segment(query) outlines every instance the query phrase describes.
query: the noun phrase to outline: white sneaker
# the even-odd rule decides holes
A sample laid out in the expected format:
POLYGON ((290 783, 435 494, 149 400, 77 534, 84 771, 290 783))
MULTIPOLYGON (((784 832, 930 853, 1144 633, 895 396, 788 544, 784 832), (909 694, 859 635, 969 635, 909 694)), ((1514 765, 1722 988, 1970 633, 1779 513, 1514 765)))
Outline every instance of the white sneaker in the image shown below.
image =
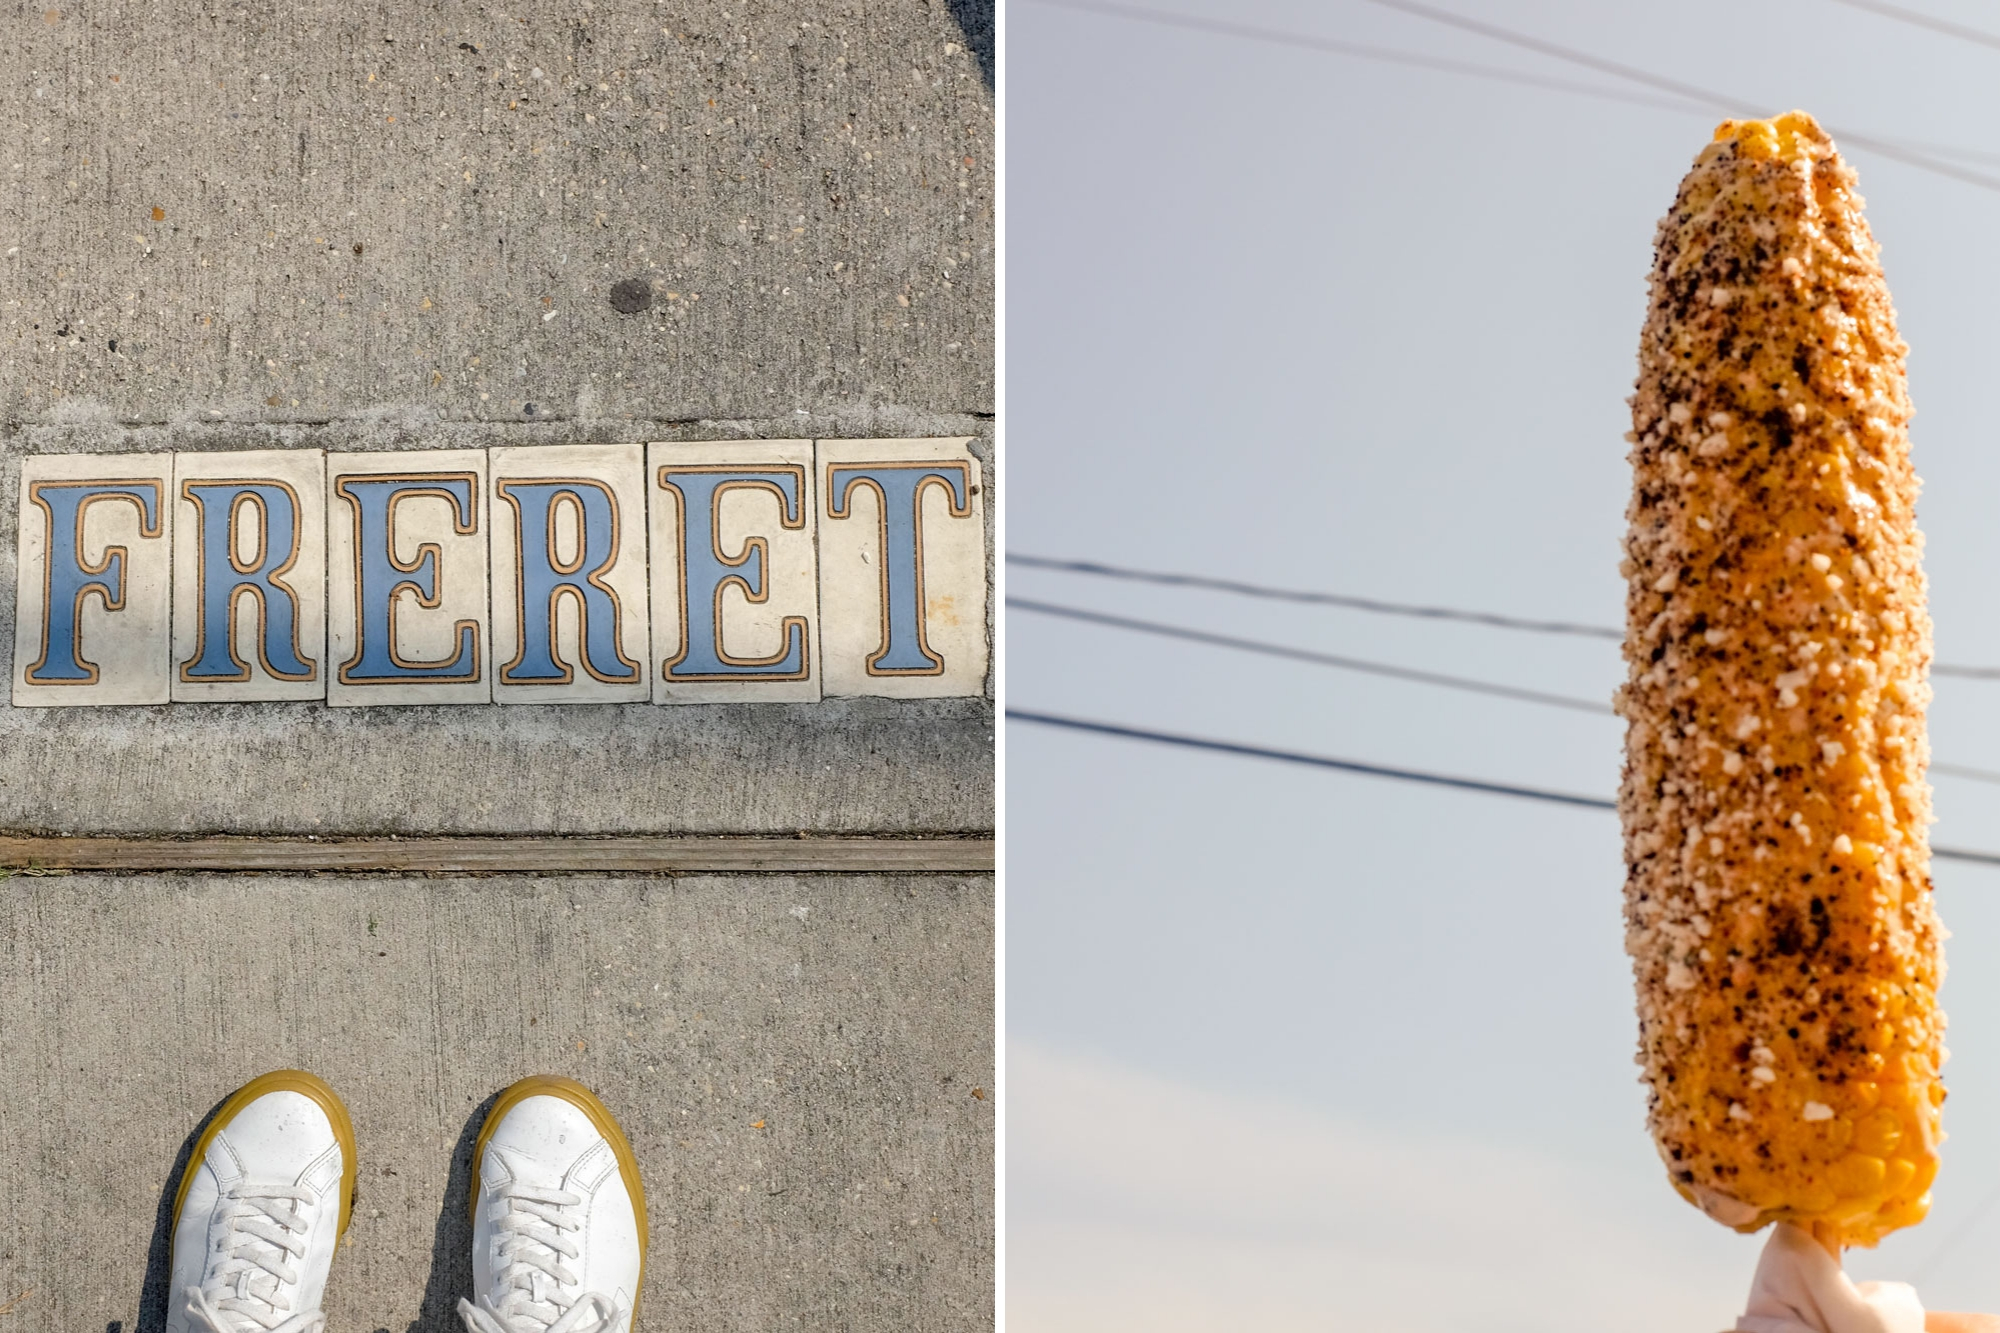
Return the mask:
POLYGON ((325 1321, 320 1308, 333 1252, 348 1223, 357 1170, 354 1134, 348 1111, 328 1085, 308 1072, 289 1070, 265 1074, 230 1095, 196 1143, 177 1190, 166 1333, 318 1333, 325 1321))
POLYGON ((578 1082, 555 1076, 534 1076, 506 1088, 491 1109, 475 1144, 472 1197, 474 1301, 461 1300, 458 1309, 470 1333, 631 1333, 640 1289, 647 1238, 645 1201, 636 1159, 622 1130, 603 1103, 578 1082))

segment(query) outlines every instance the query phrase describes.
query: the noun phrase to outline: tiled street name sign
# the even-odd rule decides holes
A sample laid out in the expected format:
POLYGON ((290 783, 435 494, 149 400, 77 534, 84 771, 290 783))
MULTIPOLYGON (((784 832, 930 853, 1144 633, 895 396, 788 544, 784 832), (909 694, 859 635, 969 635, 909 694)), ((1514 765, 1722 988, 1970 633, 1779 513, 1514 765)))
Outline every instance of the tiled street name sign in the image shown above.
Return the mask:
POLYGON ((33 456, 23 459, 13 702, 17 707, 322 699, 331 705, 578 702, 795 702, 842 695, 932 696, 980 694, 988 666, 981 468, 963 439, 630 444, 355 454, 302 450, 213 453, 33 456))

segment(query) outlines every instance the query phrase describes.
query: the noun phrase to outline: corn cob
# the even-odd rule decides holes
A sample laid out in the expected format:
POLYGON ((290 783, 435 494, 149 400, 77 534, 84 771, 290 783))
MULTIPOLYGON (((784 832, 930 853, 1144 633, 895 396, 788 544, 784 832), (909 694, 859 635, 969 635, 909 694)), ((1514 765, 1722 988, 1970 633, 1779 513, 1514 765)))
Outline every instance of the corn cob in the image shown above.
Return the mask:
POLYGON ((1938 1158, 1943 1019, 1936 998, 1944 964, 1929 875, 1926 709, 1931 640, 1907 433, 1906 355, 1852 171, 1811 116, 1796 111, 1769 121, 1725 122, 1696 161, 1658 232, 1633 410, 1634 487, 1626 546, 1628 679, 1618 697, 1628 728, 1620 807, 1625 836, 1627 948, 1634 962, 1650 1129, 1675 1189, 1718 1220, 1747 1232, 1779 1219, 1808 1225, 1829 1242, 1866 1245, 1925 1216, 1938 1158))

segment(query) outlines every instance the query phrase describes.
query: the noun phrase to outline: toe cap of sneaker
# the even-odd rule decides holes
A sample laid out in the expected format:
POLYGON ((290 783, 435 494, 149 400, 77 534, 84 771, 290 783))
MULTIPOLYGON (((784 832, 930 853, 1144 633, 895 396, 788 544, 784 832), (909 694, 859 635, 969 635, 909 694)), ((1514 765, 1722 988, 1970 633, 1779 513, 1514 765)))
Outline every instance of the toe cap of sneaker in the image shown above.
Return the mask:
POLYGON ((525 1098, 508 1109, 487 1142, 488 1154, 497 1149, 524 1183, 548 1187, 560 1187, 573 1164, 605 1140, 583 1108, 559 1096, 544 1094, 525 1098))
POLYGON ((337 1134, 327 1113, 315 1100, 299 1092, 284 1090, 267 1093, 244 1106, 220 1129, 208 1154, 208 1161, 225 1187, 239 1177, 260 1181, 306 1183, 322 1191, 339 1179, 342 1165, 337 1134))

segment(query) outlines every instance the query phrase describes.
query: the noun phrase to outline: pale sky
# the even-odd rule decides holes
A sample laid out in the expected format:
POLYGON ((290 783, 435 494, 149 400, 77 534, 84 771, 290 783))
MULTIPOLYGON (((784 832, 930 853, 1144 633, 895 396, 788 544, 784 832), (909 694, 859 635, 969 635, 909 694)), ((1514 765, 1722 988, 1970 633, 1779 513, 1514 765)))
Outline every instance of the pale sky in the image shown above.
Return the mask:
MULTIPOLYGON (((1009 1321, 1024 1333, 1100 1330, 1703 1330, 1732 1322, 1760 1245, 1707 1221, 1669 1191, 1643 1126, 1614 816, 1015 726, 1008 735, 1009 1321)), ((1014 550, 1539 617, 1619 624, 1627 410, 1654 225, 1719 118, 1013 1, 1007 12, 1009 542, 1014 550)), ((1014 614, 1008 624, 1010 705, 1585 793, 1613 791, 1622 729, 1618 721, 1014 614)), ((2000 178, 2000 51, 1830 0, 1684 0, 1677 4, 1435 0, 1457 12, 1863 135, 1984 152, 2000 178)), ((2000 193, 1851 149, 1912 355, 1915 435, 1940 661, 1999 665, 2000 451, 1986 397, 2000 359, 2000 193)), ((1939 906, 1950 929, 1948 1146, 1931 1220, 1849 1263, 1858 1276, 1915 1278, 1932 1308, 2000 1308, 2000 870, 1940 863, 1939 906)), ((1615 644, 1276 605, 1013 569, 1010 592, 1568 694, 1606 698, 1621 675, 1615 644)), ((1359 0, 1157 0, 1156 7, 1646 95, 1631 85, 1359 0)), ((2000 770, 2000 684, 1941 679, 1930 725, 1937 760, 2000 770)), ((1938 776, 1938 843, 2000 850, 2000 786, 1938 776)), ((2000 6, 1908 0, 1928 13, 2000 34, 2000 6)))

